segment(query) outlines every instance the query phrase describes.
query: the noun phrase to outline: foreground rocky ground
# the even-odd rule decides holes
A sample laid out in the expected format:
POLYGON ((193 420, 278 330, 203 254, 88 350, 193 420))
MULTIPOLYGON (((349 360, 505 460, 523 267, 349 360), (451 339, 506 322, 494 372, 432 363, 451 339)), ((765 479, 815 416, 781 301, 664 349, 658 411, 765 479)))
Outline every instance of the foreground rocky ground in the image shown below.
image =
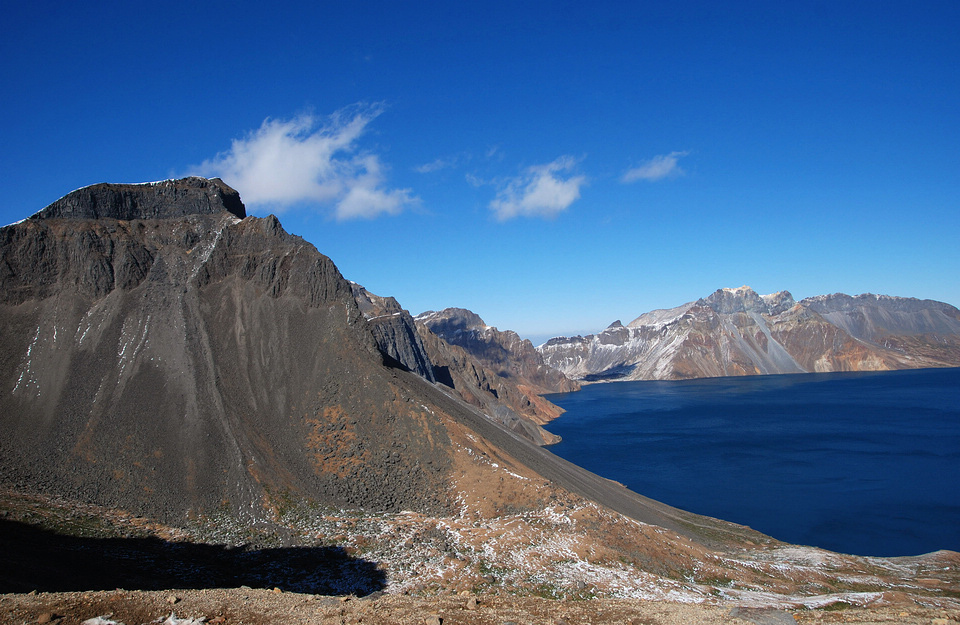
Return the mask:
POLYGON ((948 625, 960 622, 960 611, 911 605, 835 610, 785 610, 770 608, 751 608, 636 600, 601 599, 566 601, 529 597, 458 595, 419 597, 374 594, 364 598, 311 595, 259 589, 239 588, 183 591, 124 591, 9 594, 0 596, 0 622, 12 624, 53 623, 60 625, 93 625, 161 623, 165 625, 299 623, 303 624, 464 625, 567 625, 582 624, 685 625, 708 624, 778 625, 798 623, 819 624, 865 624, 898 623, 908 625, 948 625))
POLYGON ((731 623, 774 625, 797 623, 895 623, 941 625, 960 622, 960 555, 947 551, 916 558, 880 559, 856 558, 770 540, 738 552, 715 552, 711 571, 698 551, 696 563, 681 551, 694 548, 656 527, 600 517, 609 514, 583 501, 563 502, 564 511, 531 516, 421 518, 415 515, 314 514, 307 526, 293 514, 286 523, 257 532, 210 520, 190 528, 174 528, 101 508, 85 508, 6 492, 0 499, 0 593, 0 624, 55 623, 66 625, 241 623, 369 623, 425 625, 473 625, 609 623, 648 625, 731 623), (652 574, 623 559, 622 551, 603 552, 625 537, 649 545, 639 557, 662 574, 652 574), (602 542, 591 527, 605 527, 602 542), (572 531, 579 525, 589 541, 572 531))

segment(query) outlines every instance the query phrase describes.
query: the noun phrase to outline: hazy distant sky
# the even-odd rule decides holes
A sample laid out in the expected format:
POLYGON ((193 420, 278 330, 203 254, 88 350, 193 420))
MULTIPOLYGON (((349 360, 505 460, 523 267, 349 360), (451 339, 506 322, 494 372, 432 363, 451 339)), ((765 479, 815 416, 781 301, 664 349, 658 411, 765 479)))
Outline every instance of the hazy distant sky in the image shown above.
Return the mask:
POLYGON ((960 302, 960 2, 451 2, 303 2, 277 7, 241 0, 228 3, 6 2, 0 44, 0 222, 15 222, 78 187, 99 182, 144 182, 189 174, 218 175, 239 190, 253 215, 277 214, 288 231, 302 236, 335 261, 343 274, 378 294, 394 296, 413 313, 456 305, 474 310, 490 324, 534 338, 597 331, 614 321, 690 301, 722 287, 752 286, 762 294, 787 288, 798 298, 824 293, 880 293, 960 302))

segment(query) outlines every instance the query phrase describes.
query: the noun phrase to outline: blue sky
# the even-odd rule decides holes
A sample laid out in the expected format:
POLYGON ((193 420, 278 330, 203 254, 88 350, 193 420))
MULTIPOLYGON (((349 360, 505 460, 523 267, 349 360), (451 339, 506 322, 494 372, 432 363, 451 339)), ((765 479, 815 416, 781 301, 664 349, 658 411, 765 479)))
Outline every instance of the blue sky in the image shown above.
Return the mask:
POLYGON ((381 295, 393 295, 413 313, 450 306, 470 307, 490 324, 533 338, 598 331, 617 318, 626 322, 650 309, 676 306, 721 288, 748 284, 763 294, 787 288, 798 298, 831 292, 870 292, 960 302, 960 2, 487 2, 289 2, 278 8, 241 0, 230 3, 7 3, 0 47, 0 113, 0 221, 10 224, 76 188, 98 182, 143 182, 190 174, 219 175, 240 191, 252 215, 277 214, 288 231, 302 236, 334 260, 344 275, 381 295))

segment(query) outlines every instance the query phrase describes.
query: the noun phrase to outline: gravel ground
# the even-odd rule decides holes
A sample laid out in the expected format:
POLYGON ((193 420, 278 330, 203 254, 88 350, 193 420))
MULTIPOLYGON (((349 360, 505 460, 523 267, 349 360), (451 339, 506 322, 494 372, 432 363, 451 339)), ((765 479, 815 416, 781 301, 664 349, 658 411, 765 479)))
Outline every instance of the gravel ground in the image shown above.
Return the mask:
POLYGON ((236 588, 181 591, 123 591, 7 594, 0 596, 0 622, 5 624, 52 623, 59 625, 162 624, 166 625, 299 623, 303 624, 466 625, 559 625, 592 624, 676 625, 718 624, 775 625, 798 623, 819 624, 839 623, 856 624, 952 625, 960 622, 960 612, 914 606, 887 606, 865 609, 787 611, 630 600, 559 601, 528 597, 449 595, 430 597, 375 595, 364 598, 310 595, 258 589, 236 588))

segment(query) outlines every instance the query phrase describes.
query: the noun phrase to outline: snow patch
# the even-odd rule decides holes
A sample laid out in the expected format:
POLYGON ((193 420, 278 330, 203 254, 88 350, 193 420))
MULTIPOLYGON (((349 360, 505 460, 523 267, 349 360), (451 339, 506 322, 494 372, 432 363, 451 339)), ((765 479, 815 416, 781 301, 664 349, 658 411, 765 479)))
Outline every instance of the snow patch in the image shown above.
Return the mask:
POLYGON ((29 345, 23 361, 24 361, 19 378, 12 392, 17 393, 23 383, 24 390, 31 387, 36 389, 36 394, 39 398, 40 392, 39 381, 33 368, 33 362, 32 357, 33 351, 39 340, 40 336, 41 328, 38 326, 34 337, 29 345))

